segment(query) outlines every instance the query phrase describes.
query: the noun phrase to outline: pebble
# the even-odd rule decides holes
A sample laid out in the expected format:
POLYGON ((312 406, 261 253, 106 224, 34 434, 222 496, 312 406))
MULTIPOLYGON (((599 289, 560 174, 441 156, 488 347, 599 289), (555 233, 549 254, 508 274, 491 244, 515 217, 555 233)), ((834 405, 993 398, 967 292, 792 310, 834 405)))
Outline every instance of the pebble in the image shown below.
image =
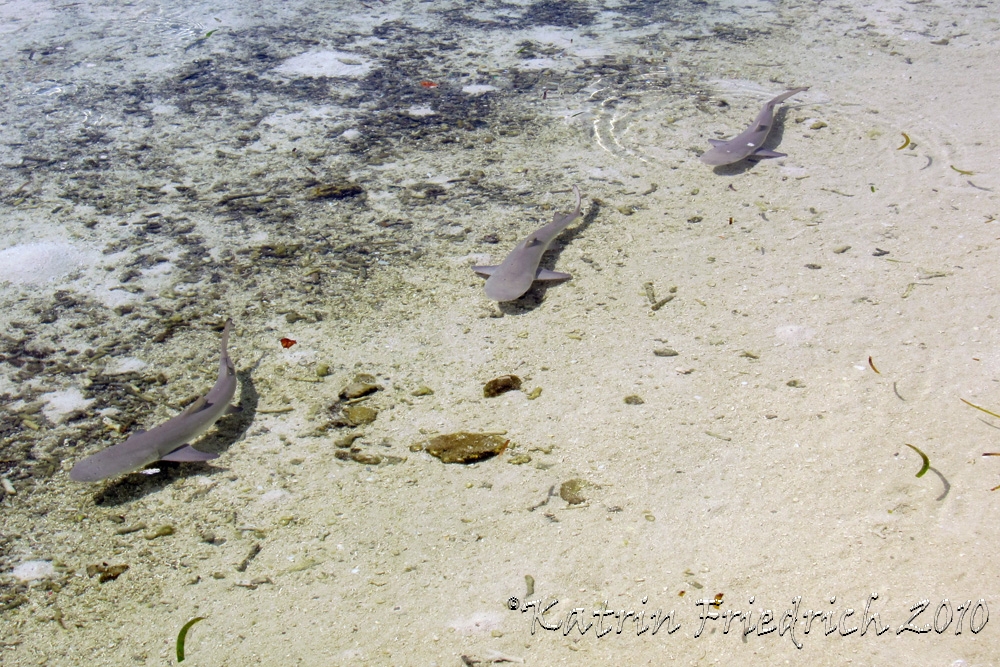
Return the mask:
POLYGON ((144 535, 143 537, 147 540, 153 540, 160 537, 173 535, 175 531, 174 527, 168 524, 160 526, 151 532, 144 535))
POLYGON ((352 427, 371 423, 375 421, 378 414, 378 410, 371 407, 356 405, 344 407, 342 411, 343 417, 347 425, 352 427))

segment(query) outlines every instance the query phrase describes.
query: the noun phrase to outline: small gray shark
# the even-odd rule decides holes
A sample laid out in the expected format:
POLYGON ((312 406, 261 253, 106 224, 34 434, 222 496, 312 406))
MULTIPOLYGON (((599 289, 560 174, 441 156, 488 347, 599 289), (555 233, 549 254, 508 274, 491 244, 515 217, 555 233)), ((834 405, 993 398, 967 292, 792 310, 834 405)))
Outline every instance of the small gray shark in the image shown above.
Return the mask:
POLYGON ((714 166, 731 164, 747 158, 753 160, 767 158, 783 157, 787 154, 761 149, 772 127, 775 106, 792 96, 809 88, 802 87, 789 90, 775 97, 766 103, 752 124, 744 131, 730 140, 708 140, 712 147, 699 158, 703 163, 714 166))
POLYGON ((534 281, 559 281, 571 279, 571 274, 542 269, 538 266, 544 253, 553 240, 581 214, 581 197, 578 187, 574 185, 573 189, 576 196, 576 207, 572 213, 555 213, 552 222, 538 229, 518 244, 498 266, 473 266, 472 270, 478 274, 488 276, 485 286, 486 295, 491 299, 501 302, 515 300, 528 291, 534 281))
POLYGON ((210 429, 221 416, 239 409, 229 405, 237 388, 236 370, 227 352, 228 339, 232 328, 232 320, 228 319, 222 334, 220 365, 218 380, 209 392, 176 416, 148 431, 138 431, 123 442, 107 448, 78 462, 70 471, 70 478, 77 482, 95 482, 114 476, 138 470, 158 460, 182 462, 205 461, 217 458, 218 454, 200 451, 192 447, 189 443, 210 429))

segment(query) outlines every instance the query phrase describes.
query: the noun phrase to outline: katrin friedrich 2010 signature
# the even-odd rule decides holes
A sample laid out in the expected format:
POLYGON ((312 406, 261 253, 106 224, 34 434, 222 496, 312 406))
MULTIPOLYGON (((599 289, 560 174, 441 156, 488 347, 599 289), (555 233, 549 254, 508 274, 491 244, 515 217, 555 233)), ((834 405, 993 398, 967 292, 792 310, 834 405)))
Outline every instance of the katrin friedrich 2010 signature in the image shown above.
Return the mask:
MULTIPOLYGON (((973 634, 981 633, 989 620, 989 611, 985 598, 974 602, 970 599, 955 605, 945 597, 936 606, 925 598, 908 606, 908 618, 897 626, 883 620, 883 613, 873 607, 880 597, 872 592, 863 609, 836 606, 837 597, 831 597, 825 609, 802 609, 801 596, 795 597, 781 615, 763 606, 754 611, 755 596, 748 597, 748 609, 721 609, 724 605, 721 594, 712 599, 702 599, 694 602, 697 613, 697 628, 691 636, 696 639, 714 628, 721 629, 722 634, 788 636, 797 649, 804 648, 799 636, 821 631, 824 636, 864 636, 870 632, 876 637, 888 633, 899 635, 906 633, 942 635, 946 633, 961 635, 966 627, 973 634)), ((530 633, 535 634, 537 629, 563 633, 564 637, 575 630, 584 636, 592 630, 597 638, 634 631, 637 636, 652 636, 662 632, 670 636, 681 629, 682 624, 676 610, 665 611, 647 606, 649 596, 642 598, 639 609, 610 609, 606 601, 592 612, 581 606, 564 611, 558 610, 559 600, 520 600, 514 596, 508 599, 507 608, 523 613, 532 612, 530 633)))

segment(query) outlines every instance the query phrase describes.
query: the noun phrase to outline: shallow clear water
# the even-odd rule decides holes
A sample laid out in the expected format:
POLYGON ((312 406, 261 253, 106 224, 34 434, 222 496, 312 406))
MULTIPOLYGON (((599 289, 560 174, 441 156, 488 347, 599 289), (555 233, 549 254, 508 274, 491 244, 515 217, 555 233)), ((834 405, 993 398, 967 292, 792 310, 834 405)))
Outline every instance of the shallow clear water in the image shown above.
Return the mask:
POLYGON ((0 475, 4 480, 0 542, 0 639, 4 664, 140 664, 173 661, 178 630, 192 617, 206 616, 185 639, 190 664, 446 664, 662 661, 833 664, 850 659, 972 665, 992 660, 995 530, 994 419, 958 399, 997 411, 995 334, 996 144, 991 103, 997 42, 991 4, 832 3, 371 2, 184 5, 10 2, 1 7, 3 114, 0 153, 0 475), (240 413, 224 417, 199 447, 224 453, 210 464, 154 464, 154 470, 81 486, 67 477, 74 462, 177 415, 215 382, 222 322, 237 323, 229 350, 240 372, 240 413), (471 265, 499 262, 518 241, 571 205, 574 184, 584 195, 583 217, 557 239, 541 266, 574 275, 503 305, 487 300, 471 265), (709 143, 741 132, 774 94, 809 85, 781 107, 767 145, 788 157, 713 169, 697 161, 709 143), (509 437, 504 453, 476 464, 444 464, 420 448, 429 437, 463 430, 509 437), (552 627, 575 608, 582 627, 542 629, 529 602, 558 600, 545 621, 552 627), (483 384, 506 373, 522 378, 522 389, 485 399, 483 384), (928 632, 907 632, 908 609, 926 598, 928 632), (892 631, 854 632, 867 604, 892 631), (794 608, 796 636, 759 620, 770 609, 777 623, 794 608), (344 398, 341 390, 355 381, 379 387, 366 397, 344 398), (359 425, 344 407, 374 407, 374 422, 359 425), (698 631, 711 599, 724 616, 698 631))

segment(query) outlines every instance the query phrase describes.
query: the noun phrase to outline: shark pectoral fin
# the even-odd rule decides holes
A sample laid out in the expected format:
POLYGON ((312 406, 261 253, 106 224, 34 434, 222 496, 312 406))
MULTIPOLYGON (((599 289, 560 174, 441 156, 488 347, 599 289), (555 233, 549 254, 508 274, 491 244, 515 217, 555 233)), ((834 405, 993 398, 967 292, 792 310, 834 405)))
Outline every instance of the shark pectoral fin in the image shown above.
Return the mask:
POLYGON ((724 140, 710 139, 709 138, 708 143, 713 147, 725 145, 728 142, 724 140))
POLYGON ((239 406, 229 405, 226 410, 225 414, 243 413, 243 408, 239 406))
POLYGON ((762 149, 756 151, 748 157, 752 160, 757 160, 761 159, 770 158, 786 157, 788 155, 786 154, 770 150, 762 149))
POLYGON ((571 274, 567 273, 553 271, 544 269, 540 269, 536 275, 534 280, 541 281, 562 281, 571 279, 571 274))
POLYGON ((492 275, 499 266, 484 266, 480 265, 478 266, 471 266, 472 270, 479 275, 488 276, 492 275))
POLYGON ((195 449, 189 445, 184 445, 179 448, 160 458, 160 460, 176 462, 192 462, 212 460, 219 457, 218 453, 204 452, 195 449))

